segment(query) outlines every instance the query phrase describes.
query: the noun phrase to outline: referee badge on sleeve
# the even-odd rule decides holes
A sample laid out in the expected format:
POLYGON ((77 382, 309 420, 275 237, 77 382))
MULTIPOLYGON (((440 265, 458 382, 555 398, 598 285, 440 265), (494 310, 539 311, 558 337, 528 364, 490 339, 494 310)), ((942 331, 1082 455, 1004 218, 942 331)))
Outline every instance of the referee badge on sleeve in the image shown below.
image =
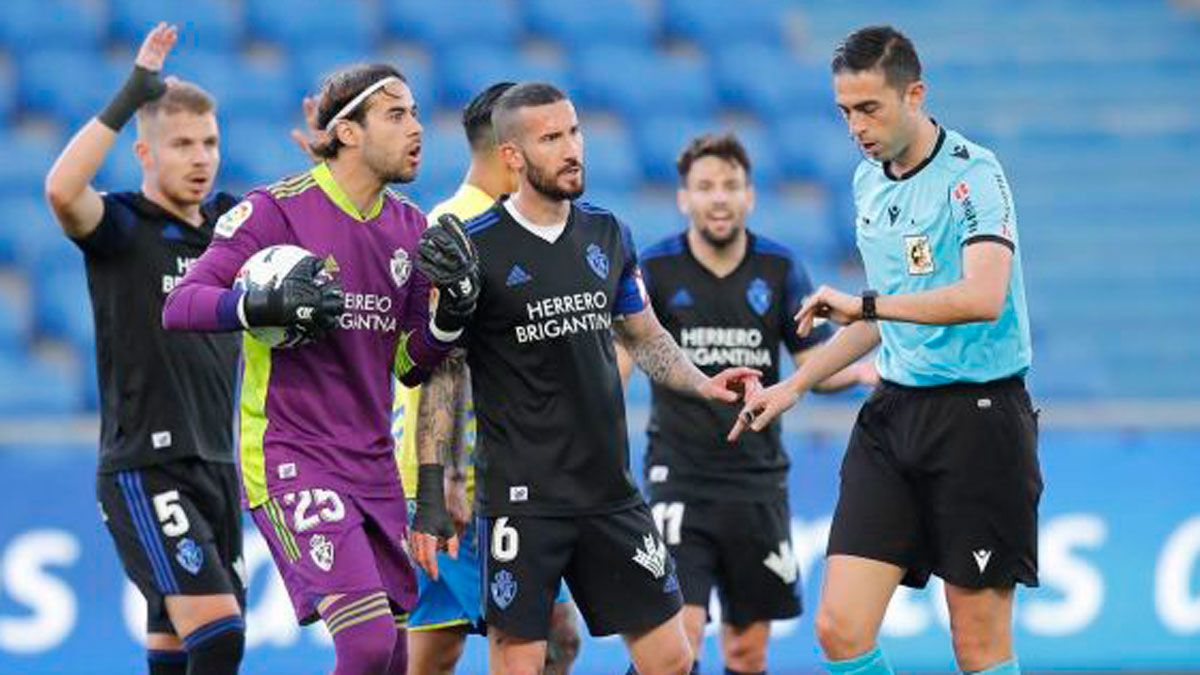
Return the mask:
POLYGON ((927 235, 908 235, 904 237, 908 275, 925 275, 932 274, 935 269, 931 246, 927 235))

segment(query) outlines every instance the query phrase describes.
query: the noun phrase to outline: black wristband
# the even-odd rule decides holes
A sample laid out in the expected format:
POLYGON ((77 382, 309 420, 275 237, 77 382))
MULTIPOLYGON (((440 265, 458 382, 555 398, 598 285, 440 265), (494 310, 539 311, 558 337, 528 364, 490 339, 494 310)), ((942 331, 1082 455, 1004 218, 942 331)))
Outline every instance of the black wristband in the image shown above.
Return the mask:
POLYGON ((117 91, 104 109, 97 115, 97 119, 103 124, 118 133, 141 106, 162 96, 167 91, 167 85, 159 76, 159 72, 149 70, 140 66, 135 66, 121 88, 117 91))
POLYGON ((873 289, 863 290, 861 297, 862 303, 862 319, 866 321, 876 321, 878 318, 876 304, 876 299, 879 293, 873 289))
POLYGON ((444 466, 440 464, 420 464, 418 468, 418 475, 416 500, 419 505, 444 505, 444 466))

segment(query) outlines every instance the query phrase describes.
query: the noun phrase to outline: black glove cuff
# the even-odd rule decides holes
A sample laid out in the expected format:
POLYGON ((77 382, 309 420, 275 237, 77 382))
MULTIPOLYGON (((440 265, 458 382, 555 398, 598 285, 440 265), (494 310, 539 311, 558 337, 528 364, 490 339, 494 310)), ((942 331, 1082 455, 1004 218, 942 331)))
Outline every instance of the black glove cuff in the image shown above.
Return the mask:
POLYGON ((269 326, 278 323, 279 308, 272 308, 273 294, 264 289, 246 290, 242 302, 242 313, 247 327, 256 327, 269 326))
POLYGON ((444 508, 445 503, 443 482, 444 476, 444 466, 440 464, 420 464, 418 468, 418 481, 416 499, 418 506, 423 507, 444 508))
POLYGON ((167 85, 160 77, 158 72, 135 66, 122 87, 112 98, 107 105, 97 116, 99 122, 118 133, 141 106, 162 96, 167 91, 167 85))

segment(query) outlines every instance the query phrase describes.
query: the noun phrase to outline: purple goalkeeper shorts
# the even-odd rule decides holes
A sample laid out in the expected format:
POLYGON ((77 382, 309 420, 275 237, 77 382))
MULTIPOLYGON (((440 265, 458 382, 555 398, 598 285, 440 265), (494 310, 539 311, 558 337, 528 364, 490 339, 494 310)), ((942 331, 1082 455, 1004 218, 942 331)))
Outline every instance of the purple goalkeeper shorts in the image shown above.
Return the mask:
POLYGON ((407 531, 406 503, 402 493, 392 497, 361 497, 318 488, 277 495, 251 511, 254 522, 266 540, 301 625, 318 620, 317 604, 327 595, 385 590, 396 614, 404 613, 415 603, 417 580, 405 546, 407 531))

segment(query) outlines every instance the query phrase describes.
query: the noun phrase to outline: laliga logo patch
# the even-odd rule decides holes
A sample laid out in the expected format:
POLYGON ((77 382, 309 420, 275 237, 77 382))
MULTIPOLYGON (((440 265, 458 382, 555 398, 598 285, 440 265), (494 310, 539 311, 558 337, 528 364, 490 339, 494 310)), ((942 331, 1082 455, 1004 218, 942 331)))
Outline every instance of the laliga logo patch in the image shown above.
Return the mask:
POLYGON ((412 264, 407 251, 401 248, 395 251, 390 262, 390 271, 393 279, 398 287, 403 286, 409 278, 411 273, 412 264))
POLYGON ((249 218, 253 210, 253 206, 251 202, 247 200, 243 200, 237 204, 219 218, 214 229, 214 236, 225 238, 230 238, 243 223, 249 218))
POLYGON ((310 556, 315 565, 323 571, 329 572, 334 564, 334 548, 332 543, 324 535, 316 534, 310 538, 310 556))
POLYGON ((194 576, 197 575, 203 565, 204 559, 204 553, 202 548, 193 540, 189 537, 185 537, 178 542, 175 558, 179 565, 185 570, 194 576))
POLYGON ((771 300, 772 296, 770 288, 764 280, 760 278, 755 278, 750 283, 747 289, 746 296, 748 302, 750 306, 755 312, 761 316, 765 315, 771 304, 771 300))
POLYGON ((506 609, 515 598, 518 589, 516 581, 511 573, 507 570, 502 569, 495 574, 491 585, 491 596, 494 603, 502 610, 506 609))
POLYGON ((607 278, 609 271, 609 262, 608 258, 601 248, 595 244, 589 244, 586 250, 586 261, 593 272, 602 280, 607 278))

